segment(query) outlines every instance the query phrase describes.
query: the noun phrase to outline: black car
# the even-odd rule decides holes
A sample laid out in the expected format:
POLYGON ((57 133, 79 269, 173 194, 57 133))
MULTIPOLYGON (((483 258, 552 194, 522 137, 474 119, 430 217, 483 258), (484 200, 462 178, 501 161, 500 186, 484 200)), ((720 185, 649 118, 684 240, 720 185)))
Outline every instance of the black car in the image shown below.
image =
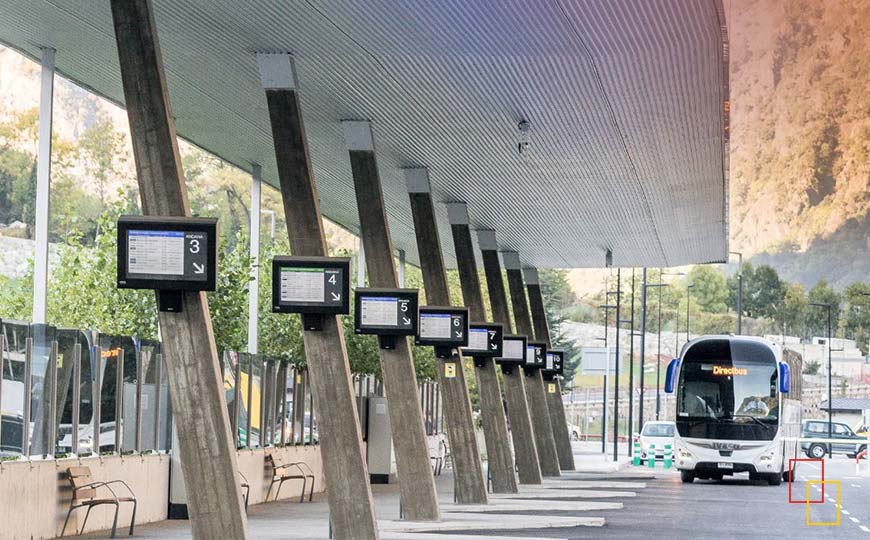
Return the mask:
POLYGON ((801 448, 809 458, 820 459, 829 454, 844 454, 852 458, 867 448, 867 439, 856 434, 846 423, 832 423, 832 437, 829 437, 829 429, 828 422, 824 420, 806 420, 803 422, 802 439, 819 439, 852 440, 856 442, 843 442, 828 444, 821 442, 801 442, 801 448))

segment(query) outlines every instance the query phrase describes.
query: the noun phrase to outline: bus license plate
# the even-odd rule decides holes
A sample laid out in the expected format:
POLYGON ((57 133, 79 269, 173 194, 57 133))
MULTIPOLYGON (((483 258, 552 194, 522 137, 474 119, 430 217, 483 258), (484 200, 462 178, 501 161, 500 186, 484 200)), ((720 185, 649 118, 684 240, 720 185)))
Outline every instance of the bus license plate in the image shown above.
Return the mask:
POLYGON ((721 462, 718 463, 718 468, 721 469, 733 469, 733 463, 721 462))

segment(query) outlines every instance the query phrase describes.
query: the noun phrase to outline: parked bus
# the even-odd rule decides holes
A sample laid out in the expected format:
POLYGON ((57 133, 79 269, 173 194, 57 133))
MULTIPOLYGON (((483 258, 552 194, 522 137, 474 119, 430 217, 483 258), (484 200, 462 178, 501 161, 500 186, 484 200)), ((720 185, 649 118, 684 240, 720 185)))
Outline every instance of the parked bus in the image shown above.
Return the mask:
POLYGON ((760 338, 742 336, 703 336, 689 342, 683 347, 680 358, 672 361, 667 368, 666 393, 676 392, 676 408, 675 461, 683 482, 690 483, 696 478, 720 480, 726 475, 747 472, 751 480, 767 480, 772 486, 788 479, 789 458, 798 458, 801 425, 800 386, 800 357, 792 354, 784 361, 781 348, 776 344, 760 338))

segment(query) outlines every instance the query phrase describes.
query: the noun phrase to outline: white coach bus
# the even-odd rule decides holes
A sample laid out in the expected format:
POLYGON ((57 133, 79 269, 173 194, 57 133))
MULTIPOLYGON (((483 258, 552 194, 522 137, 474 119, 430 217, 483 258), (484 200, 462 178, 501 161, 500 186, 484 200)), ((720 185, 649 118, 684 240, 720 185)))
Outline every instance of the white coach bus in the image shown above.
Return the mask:
POLYGON ((676 408, 675 461, 683 482, 691 483, 695 478, 721 480, 723 476, 748 472, 751 480, 767 480, 770 485, 778 485, 788 478, 789 459, 798 457, 801 424, 800 385, 800 358, 795 355, 784 362, 781 348, 776 344, 760 338, 742 336, 704 336, 692 340, 683 347, 680 357, 668 365, 665 392, 676 393, 676 408))

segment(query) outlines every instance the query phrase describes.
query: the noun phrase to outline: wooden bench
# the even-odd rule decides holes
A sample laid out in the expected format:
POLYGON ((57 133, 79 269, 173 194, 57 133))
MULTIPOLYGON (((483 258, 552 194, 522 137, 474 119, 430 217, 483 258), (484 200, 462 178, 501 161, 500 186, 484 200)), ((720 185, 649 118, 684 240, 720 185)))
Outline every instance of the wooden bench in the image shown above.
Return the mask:
POLYGON ((277 463, 272 454, 267 454, 265 458, 266 464, 271 468, 272 474, 272 479, 266 497, 267 502, 270 493, 274 484, 278 483, 278 488, 275 496, 273 500, 277 500, 283 483, 288 480, 303 480, 302 492, 300 496, 300 503, 303 503, 305 498, 305 491, 309 477, 311 480, 311 486, 309 492, 309 503, 313 498, 313 492, 315 481, 315 476, 309 466, 303 462, 277 463))
POLYGON ((73 490, 71 504, 65 520, 61 535, 63 536, 72 512, 78 508, 85 507, 88 508, 79 536, 83 533, 90 513, 93 507, 101 505, 114 505, 115 509, 111 537, 115 538, 117 526, 120 503, 133 503, 133 509, 129 530, 129 534, 133 536, 137 503, 135 495, 128 485, 122 480, 101 481, 93 482, 89 467, 70 467, 67 471, 68 479, 73 490), (112 487, 114 485, 122 485, 129 494, 120 496, 112 487), (101 487, 110 493, 104 497, 98 497, 98 491, 101 487))

